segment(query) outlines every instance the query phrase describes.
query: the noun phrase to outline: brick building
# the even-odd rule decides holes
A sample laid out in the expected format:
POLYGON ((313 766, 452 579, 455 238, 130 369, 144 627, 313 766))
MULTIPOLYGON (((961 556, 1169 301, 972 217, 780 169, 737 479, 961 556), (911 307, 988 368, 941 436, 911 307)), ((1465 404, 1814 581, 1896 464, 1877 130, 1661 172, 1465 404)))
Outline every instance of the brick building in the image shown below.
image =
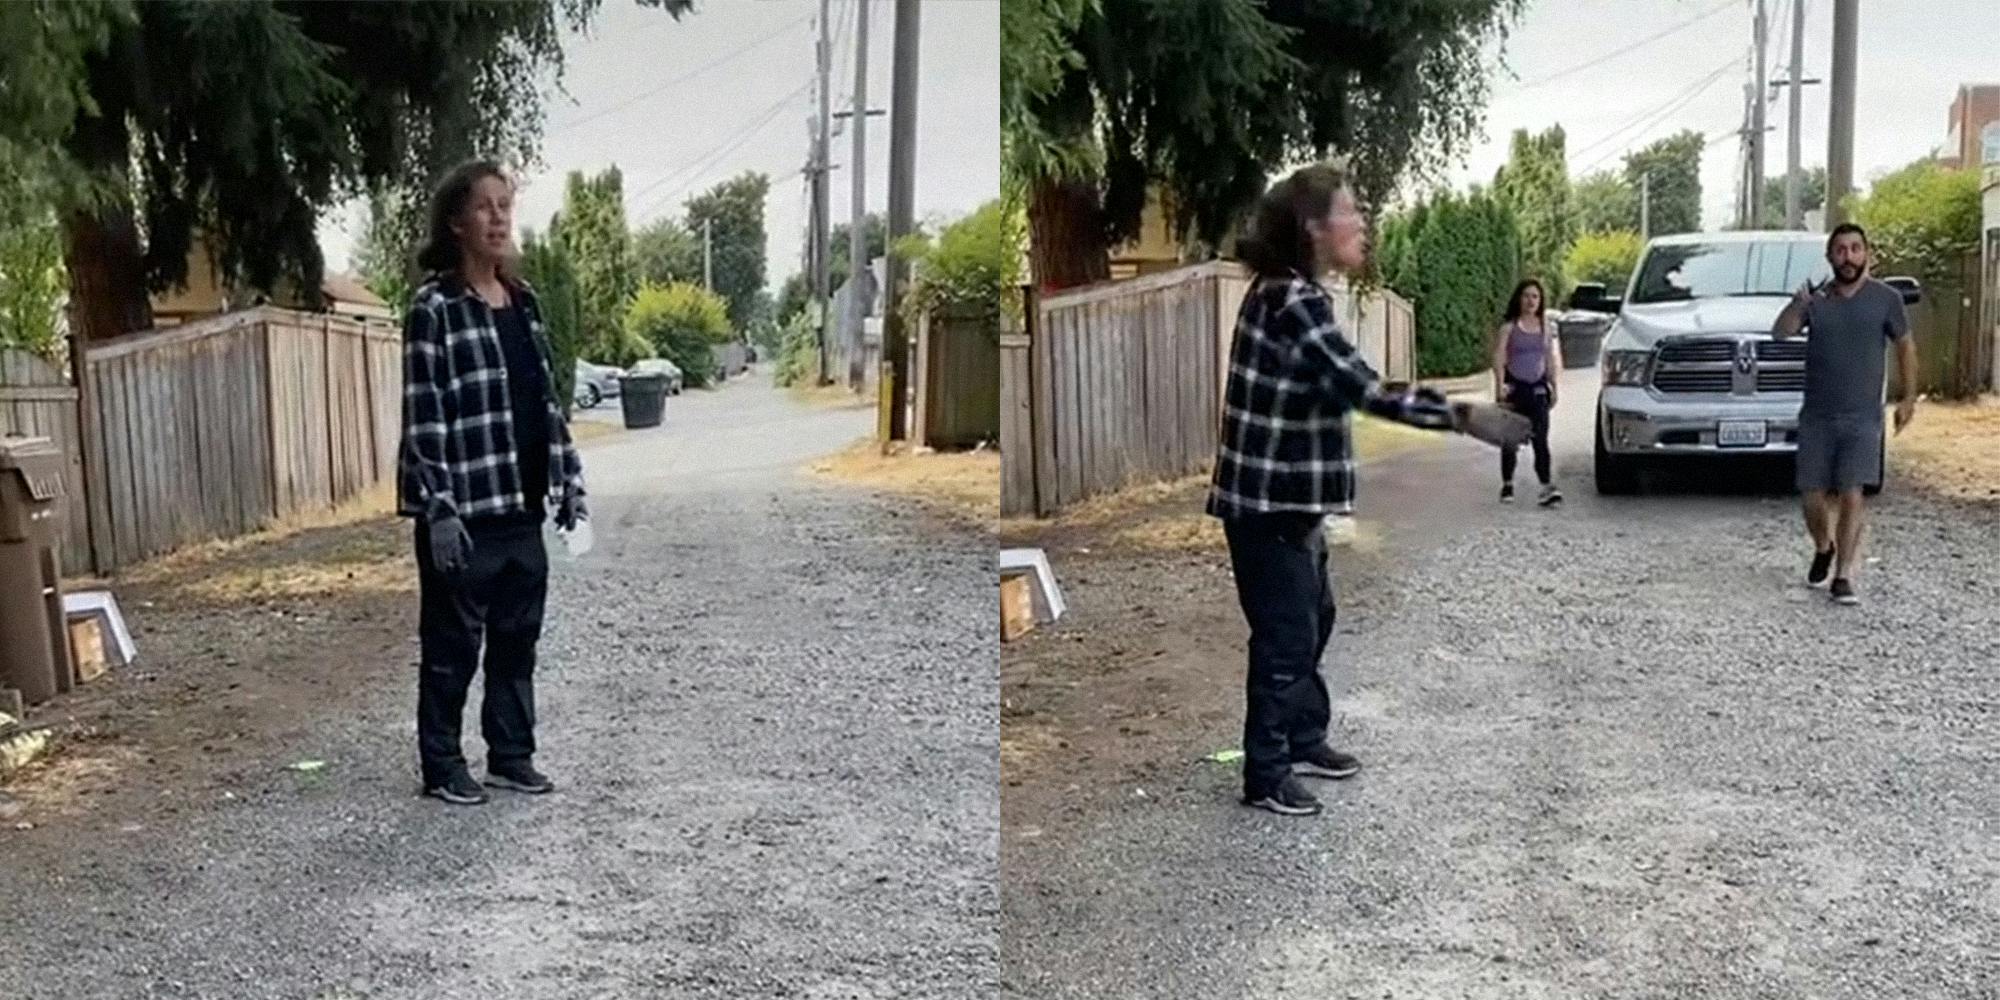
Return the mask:
POLYGON ((1976 170, 1985 164, 2000 163, 2000 84, 1962 84, 1950 106, 1946 141, 1938 158, 1947 165, 1976 170))

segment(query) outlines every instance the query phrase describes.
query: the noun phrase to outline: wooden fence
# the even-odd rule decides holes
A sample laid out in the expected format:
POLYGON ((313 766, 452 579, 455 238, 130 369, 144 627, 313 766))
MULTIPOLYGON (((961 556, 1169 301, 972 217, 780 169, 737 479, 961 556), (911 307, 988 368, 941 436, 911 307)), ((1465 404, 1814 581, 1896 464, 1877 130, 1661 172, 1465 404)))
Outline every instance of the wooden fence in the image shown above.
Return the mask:
POLYGON ((55 436, 79 471, 72 502, 65 570, 105 574, 186 545, 248 533, 279 519, 344 504, 393 479, 400 433, 402 374, 400 336, 393 326, 262 307, 89 345, 82 395, 20 383, 52 378, 47 366, 37 372, 0 371, 0 399, 31 395, 47 408, 25 432, 55 436))
POLYGON ((63 513, 65 536, 61 554, 64 566, 89 566, 90 554, 85 472, 81 459, 81 435, 76 390, 62 367, 25 351, 0 349, 0 436, 47 437, 69 457, 64 479, 66 497, 63 513))
POLYGON ((915 401, 917 444, 938 448, 965 448, 996 440, 1000 430, 1000 364, 998 331, 989 317, 981 313, 941 312, 921 316, 916 333, 917 397, 915 401))
MULTIPOLYGON (((1205 471, 1213 461, 1235 316, 1251 277, 1239 264, 1217 262, 1053 295, 1028 305, 1026 334, 1010 332, 1002 337, 1001 444, 1003 453, 1002 516, 1047 515, 1082 500, 1145 483, 1172 480, 1205 471)), ((1410 306, 1388 292, 1360 296, 1344 286, 1333 287, 1343 329, 1386 378, 1413 378, 1414 324, 1410 306)))
MULTIPOLYGON (((1919 391, 1930 396, 1969 400, 1989 391, 1993 369, 1992 338, 1981 326, 1981 279, 1979 255, 1973 253, 1944 273, 1928 277, 1921 302, 1910 310, 1911 331, 1916 338, 1919 355, 1919 391)), ((1890 379, 1891 396, 1900 395, 1898 379, 1890 379)))

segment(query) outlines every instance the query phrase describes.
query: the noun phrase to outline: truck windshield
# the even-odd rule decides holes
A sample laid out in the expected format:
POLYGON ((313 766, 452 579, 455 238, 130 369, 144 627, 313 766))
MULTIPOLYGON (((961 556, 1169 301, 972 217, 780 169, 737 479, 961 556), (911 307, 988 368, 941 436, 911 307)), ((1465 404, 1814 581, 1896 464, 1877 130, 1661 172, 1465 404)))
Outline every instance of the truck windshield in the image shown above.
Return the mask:
POLYGON ((1801 283, 1826 281, 1831 275, 1821 245, 1808 241, 1694 243, 1656 246, 1646 256, 1629 302, 1639 304, 1728 296, 1765 295, 1790 295, 1801 283))

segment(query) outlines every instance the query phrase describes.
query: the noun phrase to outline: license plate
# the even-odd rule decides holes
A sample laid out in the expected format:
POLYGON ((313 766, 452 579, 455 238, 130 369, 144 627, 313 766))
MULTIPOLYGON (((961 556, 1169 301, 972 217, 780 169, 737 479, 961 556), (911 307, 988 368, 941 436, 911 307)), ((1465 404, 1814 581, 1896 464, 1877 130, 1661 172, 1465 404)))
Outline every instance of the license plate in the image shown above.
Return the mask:
POLYGON ((1763 447, 1767 442, 1768 434, 1766 421, 1723 421, 1718 423, 1717 442, 1719 447, 1763 447))

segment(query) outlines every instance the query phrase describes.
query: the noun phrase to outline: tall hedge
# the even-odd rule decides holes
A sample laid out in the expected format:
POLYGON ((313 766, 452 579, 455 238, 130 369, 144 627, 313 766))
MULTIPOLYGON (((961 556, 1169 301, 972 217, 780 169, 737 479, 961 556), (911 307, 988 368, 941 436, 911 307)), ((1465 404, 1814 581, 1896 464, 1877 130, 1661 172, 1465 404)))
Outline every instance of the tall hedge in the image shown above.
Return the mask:
POLYGON ((552 355, 552 373, 557 384, 557 396, 567 411, 573 399, 576 362, 582 353, 583 339, 580 292, 575 267, 560 241, 552 238, 540 238, 531 231, 524 233, 521 263, 522 276, 534 290, 542 310, 545 329, 552 355))
POLYGON ((1383 224, 1381 269, 1385 283, 1414 305, 1417 327, 1417 364, 1419 377, 1450 378, 1474 373, 1488 368, 1487 342, 1521 273, 1521 240, 1513 212, 1487 192, 1477 188, 1468 196, 1448 192, 1383 224))

